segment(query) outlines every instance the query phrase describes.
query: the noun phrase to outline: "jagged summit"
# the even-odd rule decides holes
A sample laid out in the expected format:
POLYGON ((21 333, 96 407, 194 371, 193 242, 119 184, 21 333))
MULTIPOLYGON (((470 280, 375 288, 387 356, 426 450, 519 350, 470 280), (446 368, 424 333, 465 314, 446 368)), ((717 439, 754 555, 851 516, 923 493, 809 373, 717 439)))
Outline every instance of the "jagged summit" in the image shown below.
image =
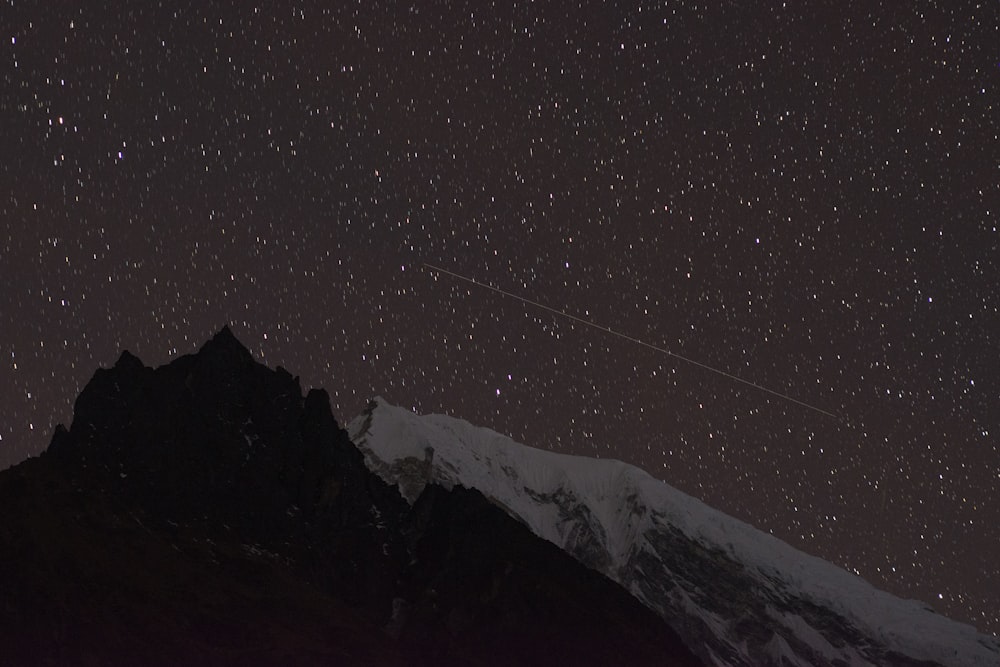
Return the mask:
MULTIPOLYGON (((107 474, 107 485, 166 521, 185 520, 208 512, 227 525, 251 532, 263 526, 274 526, 276 531, 269 539, 288 539, 278 528, 289 509, 311 517, 330 512, 330 504, 321 501, 333 484, 367 487, 369 477, 359 455, 331 413, 327 392, 313 389, 304 399, 299 381, 282 369, 273 370, 257 362, 226 326, 196 352, 153 370, 126 351, 112 369, 99 369, 77 398, 72 428, 58 432, 45 455, 67 466, 82 465, 96 474, 107 474)), ((376 498, 356 498, 357 503, 390 503, 394 494, 382 489, 376 498)))
POLYGON ((260 364, 226 327, 196 352, 154 369, 125 351, 112 368, 98 370, 77 399, 71 427, 58 427, 47 452, 0 474, 0 640, 5 664, 204 664, 541 665, 554 664, 700 664, 666 623, 618 586, 533 534, 475 490, 428 485, 412 505, 366 467, 363 456, 334 418, 325 389, 303 393, 297 377, 260 364))
POLYGON ((127 350, 123 350, 113 368, 119 368, 126 369, 130 368, 134 369, 143 367, 144 365, 140 359, 127 350))
POLYGON ((233 345, 242 349, 246 349, 232 331, 228 324, 225 324, 213 337, 209 342, 233 345))
POLYGON ((229 359, 231 361, 241 364, 253 363, 253 357, 245 345, 234 335, 229 326, 225 325, 200 349, 198 354, 209 354, 229 359))

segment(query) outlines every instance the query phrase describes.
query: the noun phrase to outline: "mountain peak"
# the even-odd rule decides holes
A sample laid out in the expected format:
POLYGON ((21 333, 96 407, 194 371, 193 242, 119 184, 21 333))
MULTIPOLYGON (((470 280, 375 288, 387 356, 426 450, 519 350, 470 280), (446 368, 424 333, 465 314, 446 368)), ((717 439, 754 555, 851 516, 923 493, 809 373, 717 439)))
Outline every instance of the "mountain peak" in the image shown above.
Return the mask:
POLYGON ((6 664, 313 664, 446 665, 548 665, 556 654, 568 664, 700 665, 668 625, 619 586, 540 539, 477 491, 429 486, 413 507, 365 466, 364 457, 333 418, 326 390, 313 388, 305 397, 296 377, 258 363, 226 327, 195 353, 153 369, 125 351, 112 369, 99 369, 78 398, 71 429, 58 428, 46 455, 0 473, 0 642, 6 664))
POLYGON ((253 363, 252 355, 246 346, 237 338, 228 325, 224 325, 199 351, 198 356, 207 355, 217 356, 235 362, 239 365, 247 365, 253 363))
POLYGON ((143 368, 144 364, 141 360, 126 349, 122 351, 113 368, 127 370, 135 370, 143 368))
POLYGON ((319 481, 309 469, 353 449, 328 409, 306 412, 300 382, 283 369, 273 370, 257 362, 226 326, 192 355, 186 355, 155 369, 144 366, 138 358, 125 350, 112 369, 98 369, 76 400, 71 428, 55 433, 47 453, 70 466, 85 464, 96 473, 113 472, 103 484, 150 508, 165 521, 194 516, 208 506, 230 526, 251 524, 287 512, 289 505, 308 508, 304 495, 313 494, 319 481))
POLYGON ((212 337, 211 342, 215 343, 224 344, 235 345, 240 347, 244 347, 232 331, 228 324, 224 326, 212 337))

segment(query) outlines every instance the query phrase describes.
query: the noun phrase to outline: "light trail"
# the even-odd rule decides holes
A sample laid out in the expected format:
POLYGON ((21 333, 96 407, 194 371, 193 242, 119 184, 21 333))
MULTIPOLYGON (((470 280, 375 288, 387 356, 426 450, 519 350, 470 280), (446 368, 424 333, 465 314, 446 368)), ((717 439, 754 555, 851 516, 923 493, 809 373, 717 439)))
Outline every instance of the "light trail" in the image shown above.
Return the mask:
POLYGON ((790 396, 749 381, 732 374, 670 351, 662 347, 657 346, 599 324, 581 318, 545 305, 541 303, 479 281, 427 263, 422 264, 429 269, 495 292, 547 311, 556 315, 610 334, 669 356, 740 383, 832 418, 842 420, 838 415, 799 400, 790 396))

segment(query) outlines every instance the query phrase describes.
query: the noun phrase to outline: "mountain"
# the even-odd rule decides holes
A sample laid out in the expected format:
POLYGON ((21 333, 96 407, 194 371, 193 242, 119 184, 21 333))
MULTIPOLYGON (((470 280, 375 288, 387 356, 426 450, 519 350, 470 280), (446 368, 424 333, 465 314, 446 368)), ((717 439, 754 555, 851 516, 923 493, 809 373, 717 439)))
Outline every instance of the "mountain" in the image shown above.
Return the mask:
POLYGON ((297 377, 258 364, 227 328, 196 352, 153 370, 126 351, 112 368, 98 370, 76 401, 71 428, 58 427, 46 453, 0 473, 0 658, 2 665, 434 665, 582 664, 701 665, 665 621, 618 585, 540 537, 477 489, 428 482, 407 498, 366 468, 363 456, 331 414, 327 392, 313 389, 304 396, 297 377))
POLYGON ((798 551, 773 537, 711 508, 634 467, 617 461, 562 455, 521 445, 495 432, 443 415, 419 416, 376 398, 347 428, 352 439, 365 454, 368 465, 386 481, 397 486, 407 502, 418 502, 427 484, 474 488, 530 528, 532 532, 565 550, 582 563, 616 581, 665 619, 707 664, 761 666, 915 665, 1000 666, 1000 641, 939 615, 917 602, 898 599, 831 564, 798 551))

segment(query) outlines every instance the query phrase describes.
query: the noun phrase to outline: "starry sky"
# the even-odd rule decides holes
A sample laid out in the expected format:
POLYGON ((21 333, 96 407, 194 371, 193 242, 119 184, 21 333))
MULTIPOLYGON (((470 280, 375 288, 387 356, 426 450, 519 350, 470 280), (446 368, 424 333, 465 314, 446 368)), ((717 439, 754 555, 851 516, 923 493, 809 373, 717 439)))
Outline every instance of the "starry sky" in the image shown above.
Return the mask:
POLYGON ((42 451, 97 366, 111 366, 124 348, 155 366, 195 350, 226 323, 260 360, 329 390, 337 418, 347 422, 375 395, 421 412, 447 412, 554 451, 624 459, 717 507, 903 597, 914 597, 985 632, 1000 632, 1000 231, 1000 6, 991 1, 590 2, 314 2, 80 3, 2 0, 0 22, 0 468, 42 451), (664 353, 424 266, 427 262, 671 352, 664 353), (680 356, 807 404, 816 410, 685 361, 680 356))

